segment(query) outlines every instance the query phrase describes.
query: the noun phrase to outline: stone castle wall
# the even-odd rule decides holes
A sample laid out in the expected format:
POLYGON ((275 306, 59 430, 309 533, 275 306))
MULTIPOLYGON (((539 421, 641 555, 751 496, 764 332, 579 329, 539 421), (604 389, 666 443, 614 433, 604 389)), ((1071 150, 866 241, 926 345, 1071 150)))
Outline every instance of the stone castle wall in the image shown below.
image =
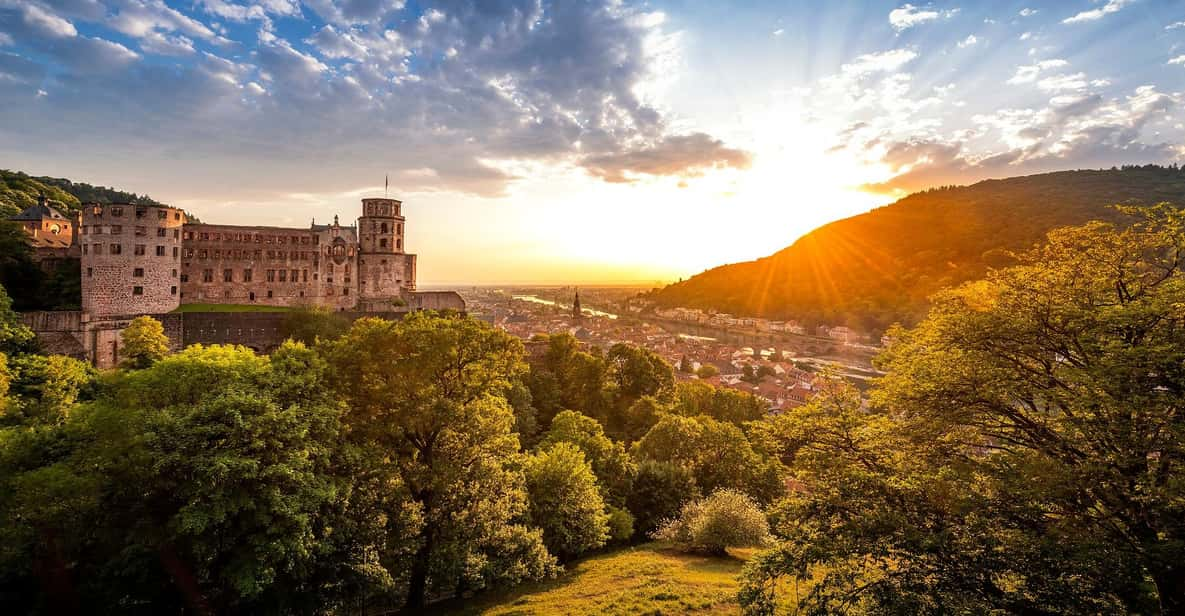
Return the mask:
POLYGON ((92 317, 102 317, 162 313, 176 309, 180 302, 180 277, 181 229, 186 219, 181 210, 169 207, 130 205, 88 205, 83 210, 80 230, 82 291, 82 311, 92 317))

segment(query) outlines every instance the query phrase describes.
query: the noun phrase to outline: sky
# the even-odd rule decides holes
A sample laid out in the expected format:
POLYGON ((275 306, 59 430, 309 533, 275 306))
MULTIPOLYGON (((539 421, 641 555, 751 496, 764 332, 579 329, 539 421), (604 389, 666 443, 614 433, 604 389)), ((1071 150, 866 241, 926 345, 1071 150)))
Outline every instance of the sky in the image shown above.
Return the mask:
POLYGON ((1180 0, 875 1, 565 0, 0 0, 0 167, 138 191, 217 223, 300 226, 359 215, 359 198, 385 194, 404 200, 408 251, 417 252, 420 284, 521 283, 660 283, 692 275, 710 267, 770 255, 821 224, 884 205, 917 189, 1056 170, 1181 161, 1185 156, 1185 3, 1180 0))

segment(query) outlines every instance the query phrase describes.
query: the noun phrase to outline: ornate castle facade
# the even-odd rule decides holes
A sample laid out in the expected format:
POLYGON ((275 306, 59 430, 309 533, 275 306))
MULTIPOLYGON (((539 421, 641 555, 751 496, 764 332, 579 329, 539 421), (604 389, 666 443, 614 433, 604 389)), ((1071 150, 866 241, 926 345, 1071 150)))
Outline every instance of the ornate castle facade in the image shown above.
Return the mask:
POLYGON ((84 355, 98 366, 114 365, 119 359, 119 333, 135 316, 152 315, 163 321, 175 345, 197 342, 241 343, 264 350, 281 340, 279 322, 283 315, 204 311, 200 307, 211 304, 255 305, 280 307, 319 306, 355 315, 376 314, 398 318, 398 314, 425 309, 465 310, 464 300, 454 292, 417 292, 416 287, 416 255, 405 252, 405 221, 399 199, 365 198, 356 225, 312 224, 306 228, 218 225, 188 221, 182 209, 164 206, 121 204, 86 204, 67 240, 61 226, 70 222, 53 212, 21 212, 32 241, 55 223, 60 231, 52 235, 81 260, 81 311, 36 314, 28 317, 36 332, 48 341, 78 342, 82 348, 64 354, 84 355), (176 313, 181 304, 193 305, 185 313, 176 313), (39 213, 50 218, 32 220, 39 213))

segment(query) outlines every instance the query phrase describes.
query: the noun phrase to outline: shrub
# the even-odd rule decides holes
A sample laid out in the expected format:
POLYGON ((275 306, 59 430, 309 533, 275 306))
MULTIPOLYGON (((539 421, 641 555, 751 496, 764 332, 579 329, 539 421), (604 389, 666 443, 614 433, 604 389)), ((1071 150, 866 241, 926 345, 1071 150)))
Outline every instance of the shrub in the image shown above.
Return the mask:
POLYGON ((683 508, 679 518, 667 522, 652 535, 655 539, 672 542, 684 550, 703 552, 715 555, 725 555, 727 547, 750 547, 763 545, 769 537, 768 523, 764 514, 755 502, 745 494, 733 490, 721 489, 704 499, 690 503, 683 508))
POLYGON ((629 541, 633 535, 634 531, 634 517, 628 511, 610 506, 607 508, 608 514, 608 521, 609 541, 616 543, 623 543, 629 541))
POLYGON ((700 497, 700 493, 691 471, 681 466, 667 462, 648 460, 640 463, 631 494, 627 500, 627 507, 635 519, 635 534, 638 539, 648 536, 659 527, 663 520, 677 516, 685 504, 700 497))
POLYGON ((609 538, 608 516, 593 472, 580 449, 570 443, 558 443, 548 449, 530 457, 525 467, 531 519, 535 526, 542 530, 544 542, 550 552, 565 561, 590 550, 602 547, 609 538))

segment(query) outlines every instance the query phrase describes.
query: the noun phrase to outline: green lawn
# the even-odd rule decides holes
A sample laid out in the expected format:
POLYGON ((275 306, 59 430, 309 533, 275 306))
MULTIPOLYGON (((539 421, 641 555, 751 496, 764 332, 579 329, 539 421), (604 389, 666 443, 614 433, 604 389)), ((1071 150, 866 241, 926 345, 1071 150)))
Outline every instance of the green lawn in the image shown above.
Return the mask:
POLYGON ((183 304, 173 311, 174 313, 193 312, 289 312, 294 309, 289 307, 257 305, 192 303, 194 304, 183 304))
POLYGON ((663 544, 650 543, 588 558, 568 565, 564 574, 555 580, 524 585, 504 592, 478 596, 467 601, 457 600, 435 607, 434 613, 445 615, 580 615, 689 614, 736 614, 740 611, 735 597, 738 587, 737 577, 750 551, 736 551, 733 556, 725 558, 683 554, 663 544))

